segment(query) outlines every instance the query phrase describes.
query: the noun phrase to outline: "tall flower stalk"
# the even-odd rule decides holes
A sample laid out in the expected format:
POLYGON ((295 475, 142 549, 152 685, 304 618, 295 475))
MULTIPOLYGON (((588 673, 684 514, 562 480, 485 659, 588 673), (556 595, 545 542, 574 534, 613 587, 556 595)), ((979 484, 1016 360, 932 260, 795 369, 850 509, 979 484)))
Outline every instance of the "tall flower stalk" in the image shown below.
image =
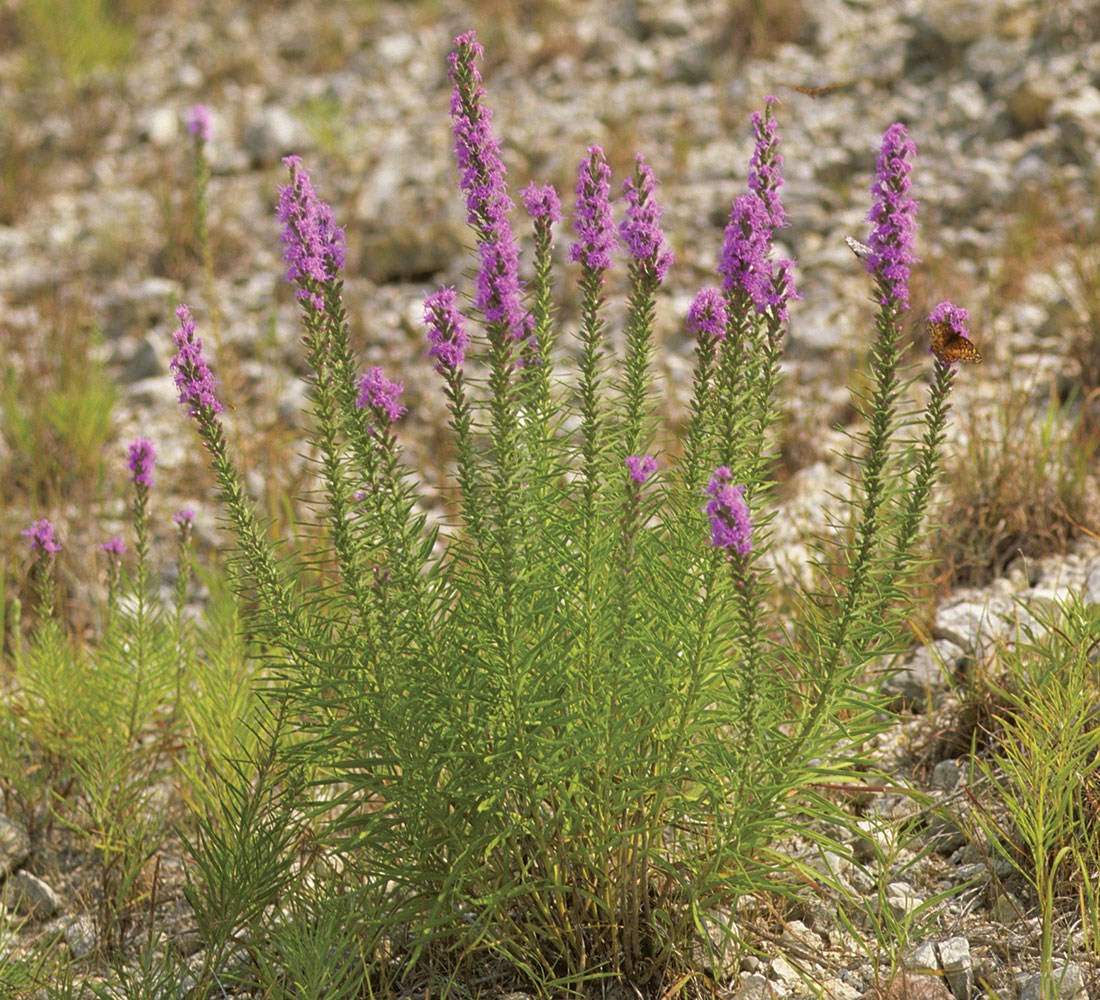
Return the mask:
MULTIPOLYGON (((900 388, 898 372, 902 317, 909 304, 909 265, 917 259, 913 255, 916 203, 908 194, 915 146, 901 123, 894 123, 884 134, 876 163, 876 175, 872 187, 873 204, 868 217, 874 224, 866 266, 874 281, 877 296, 876 337, 871 352, 874 387, 871 395, 861 478, 861 499, 854 546, 843 569, 845 590, 825 635, 819 675, 814 681, 821 691, 838 688, 837 671, 852 675, 866 654, 851 656, 850 633, 856 621, 876 600, 868 598, 879 564, 889 486, 886 475, 891 441, 897 428, 896 406, 900 388)), ((808 739, 824 721, 825 699, 818 699, 804 720, 802 734, 808 739)))
POLYGON ((145 675, 151 655, 151 641, 148 528, 149 524, 149 497, 154 485, 155 447, 149 440, 139 436, 128 448, 128 465, 134 490, 132 509, 132 521, 134 526, 137 563, 135 582, 135 595, 134 652, 136 672, 129 724, 129 734, 132 739, 136 732, 140 700, 143 694, 145 675))

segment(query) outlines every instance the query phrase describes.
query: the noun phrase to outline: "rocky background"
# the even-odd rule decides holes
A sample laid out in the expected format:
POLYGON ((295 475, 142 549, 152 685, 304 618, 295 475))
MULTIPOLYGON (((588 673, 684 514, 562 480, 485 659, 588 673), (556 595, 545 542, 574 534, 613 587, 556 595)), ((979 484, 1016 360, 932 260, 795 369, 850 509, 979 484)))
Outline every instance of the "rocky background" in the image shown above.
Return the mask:
MULTIPOLYGON (((1055 404, 1095 428, 1087 397, 1100 381, 1100 263, 1096 254, 1100 137, 1100 12, 1091 0, 1045 3, 1028 0, 663 0, 302 3, 138 2, 89 27, 47 3, 0 2, 0 342, 8 396, 66 365, 104 367, 120 388, 105 449, 86 479, 37 489, 7 411, 0 419, 1 537, 15 578, 27 568, 16 534, 33 517, 52 517, 66 543, 63 565, 78 620, 88 579, 96 575, 92 544, 126 527, 124 445, 140 432, 156 440, 163 535, 171 534, 169 513, 188 502, 197 509, 200 542, 218 544, 217 515, 197 440, 178 406, 168 370, 176 301, 189 303, 235 410, 226 416, 259 503, 278 518, 279 500, 307 481, 299 441, 305 401, 297 308, 285 283, 273 207, 286 153, 299 154, 349 237, 346 302, 363 367, 379 364, 406 384, 405 446, 434 510, 446 479, 446 411, 423 346, 422 297, 443 282, 470 290, 470 238, 451 154, 445 58, 454 36, 473 27, 485 48, 484 81, 514 194, 530 180, 555 182, 570 209, 577 164, 593 142, 605 148, 618 186, 642 151, 660 179, 665 228, 677 257, 658 304, 659 376, 671 427, 687 402, 693 357, 682 327, 685 308, 699 285, 712 283, 729 203, 743 189, 752 145, 748 115, 776 94, 791 226, 777 235, 798 265, 783 388, 783 498, 777 561, 798 571, 802 533, 822 527, 849 432, 859 424, 848 386, 863 377, 873 315, 867 278, 842 237, 864 237, 877 142, 892 121, 904 121, 918 148, 912 191, 920 202, 911 361, 925 358, 921 318, 944 297, 967 307, 986 363, 959 373, 948 453, 973 454, 974 437, 1022 434, 1055 404), (196 102, 214 111, 209 208, 215 267, 212 299, 206 292, 195 229, 187 114, 196 102)), ((928 613, 939 656, 950 663, 1004 634, 996 613, 1013 611, 1012 597, 1048 602, 1074 589, 1100 602, 1100 563, 1087 531, 1053 532, 1071 555, 1035 562, 1021 538, 991 559, 995 583, 955 594, 928 613)), ((926 944, 960 972, 948 986, 962 1000, 977 967, 1011 987, 1035 965, 1027 925, 1005 930, 1005 912, 953 903, 926 944)), ((800 946, 853 997, 874 980, 820 918, 800 946)), ((897 878, 900 913, 972 871, 975 859, 941 852, 934 868, 897 878)), ((951 707, 942 673, 925 650, 897 680, 899 698, 941 712, 951 707)), ((567 332, 575 321, 566 225, 558 236, 560 317, 567 332)), ((779 963, 740 970, 797 994, 799 979, 779 963)), ((936 771, 944 795, 958 778, 936 771)))

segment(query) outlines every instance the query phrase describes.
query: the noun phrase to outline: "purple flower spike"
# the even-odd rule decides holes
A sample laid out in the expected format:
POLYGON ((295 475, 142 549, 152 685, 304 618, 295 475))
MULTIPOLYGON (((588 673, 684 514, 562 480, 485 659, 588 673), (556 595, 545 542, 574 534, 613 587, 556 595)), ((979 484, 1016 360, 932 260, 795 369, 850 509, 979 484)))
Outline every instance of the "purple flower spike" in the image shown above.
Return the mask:
POLYGON ((388 424, 397 420, 406 412, 406 408, 398 402, 403 386, 386 378, 381 367, 373 367, 360 378, 357 406, 361 409, 370 408, 375 417, 388 424))
POLYGON ((479 235, 480 266, 475 303, 485 316, 487 323, 505 329, 514 340, 527 340, 534 320, 522 306, 522 283, 519 278, 518 249, 508 218, 513 205, 507 191, 505 167, 499 153, 499 144, 491 129, 492 111, 481 101, 485 94, 475 62, 483 54, 472 30, 454 39, 455 50, 450 53, 448 76, 453 85, 450 106, 457 164, 461 172, 460 185, 467 197, 467 220, 479 235))
POLYGON ((187 126, 190 133, 205 142, 211 141, 212 136, 212 112, 206 105, 196 104, 191 108, 187 126))
POLYGON ((788 225, 788 218, 781 201, 781 189, 785 184, 781 171, 785 159, 777 151, 780 140, 777 133, 777 123, 771 114, 771 104, 780 103, 775 96, 765 97, 765 111, 763 115, 757 111, 752 114, 751 121, 756 140, 748 178, 748 188, 759 195, 768 209, 772 228, 782 228, 788 225))
POLYGON ((32 527, 21 531, 21 535, 29 539, 31 551, 41 550, 50 556, 61 550, 61 546, 56 539, 52 523, 48 518, 32 522, 32 527))
POLYGON ((712 497, 706 507, 706 514, 710 517, 711 535, 711 544, 718 548, 746 555, 752 550, 752 518, 744 497, 744 486, 731 486, 732 472, 727 466, 717 468, 704 492, 712 497))
POLYGON ((184 508, 173 516, 173 521, 180 529, 189 531, 193 525, 195 515, 193 510, 189 506, 184 508))
POLYGON ((209 410, 211 414, 220 413, 223 408, 216 394, 216 382, 203 356, 201 339, 196 335, 194 322, 187 306, 181 305, 175 310, 182 327, 172 335, 177 348, 176 357, 170 362, 170 368, 175 372, 174 379, 181 404, 189 407, 192 415, 197 415, 200 411, 209 410))
POLYGON ((909 196, 911 159, 915 154, 915 144, 908 136, 904 126, 900 122, 892 124, 883 137, 876 165, 876 178, 872 186, 873 204, 867 219, 874 225, 869 240, 871 251, 864 265, 883 290, 881 301, 884 306, 893 301, 899 309, 907 309, 909 305, 909 284, 910 265, 920 260, 913 253, 916 224, 915 217, 917 202, 909 196))
POLYGON ((771 235, 771 217, 764 201, 753 191, 735 197, 727 225, 718 272, 724 276, 723 290, 728 293, 738 288, 752 301, 758 312, 763 312, 770 302, 770 290, 773 264, 767 258, 771 235))
POLYGON ((132 474, 132 482, 150 491, 154 486, 153 471, 156 459, 156 450, 152 442, 145 438, 139 437, 129 446, 127 456, 128 467, 132 474))
POLYGON ((301 303, 319 311, 324 308, 324 299, 317 286, 337 279, 346 262, 346 241, 343 228, 336 225, 331 208, 317 196, 300 158, 296 156, 287 156, 282 160, 291 172, 291 184, 278 187, 277 219, 283 224, 282 241, 284 248, 283 259, 287 266, 286 280, 299 286, 297 297, 301 303))
POLYGON ((637 484, 644 484, 649 477, 658 469, 657 459, 651 455, 640 456, 632 455, 626 458, 625 462, 630 479, 637 484))
POLYGON ((662 210, 656 200, 656 178, 641 154, 636 154, 636 176, 623 182, 623 191, 627 203, 626 220, 621 224, 619 232, 623 242, 634 257, 648 271, 654 274, 658 282, 662 281, 675 256, 667 246, 659 221, 662 210))
POLYGON ((538 185, 533 181, 520 194, 528 214, 535 219, 548 218, 550 222, 557 222, 562 221, 561 202, 556 190, 552 184, 538 185))
POLYGON ((724 299, 719 289, 712 287, 704 287, 695 296, 687 312, 686 325, 688 332, 698 337, 706 336, 716 340, 723 340, 726 336, 727 314, 724 299))
POLYGON ((424 322, 428 329, 427 340, 430 345, 428 356, 436 359, 435 369, 442 374, 459 371, 463 367, 468 343, 464 318, 457 308, 457 294, 453 288, 445 287, 426 297, 424 305, 424 322))
POLYGON ((607 271, 611 263, 610 253, 616 243, 615 233, 610 201, 610 170, 600 146, 589 146, 587 158, 578 165, 577 198, 573 219, 574 228, 579 238, 571 246, 569 260, 581 263, 592 272, 607 271))
POLYGON ((969 339, 969 312, 966 308, 954 305, 949 301, 945 300, 937 304, 928 316, 928 323, 933 324, 946 322, 953 332, 969 339))
POLYGON ((120 536, 116 536, 108 541, 99 544, 99 548, 114 559, 119 559, 127 552, 127 547, 120 536))

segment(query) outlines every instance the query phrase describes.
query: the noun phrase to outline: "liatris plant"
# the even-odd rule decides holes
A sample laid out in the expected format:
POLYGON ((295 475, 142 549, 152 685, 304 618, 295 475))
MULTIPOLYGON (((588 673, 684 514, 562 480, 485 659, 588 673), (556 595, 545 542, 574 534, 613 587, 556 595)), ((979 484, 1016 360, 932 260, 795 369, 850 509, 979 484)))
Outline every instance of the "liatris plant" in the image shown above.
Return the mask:
MULTIPOLYGON (((879 296, 869 426, 857 482, 855 532, 831 591, 802 597, 797 629, 779 616, 770 570, 772 424, 794 264, 772 256, 773 233, 786 223, 774 98, 751 121, 757 139, 746 191, 734 200, 719 260, 722 288, 701 289, 687 314, 698 360, 683 457, 674 463, 657 451, 650 355, 657 293, 673 261, 659 223, 658 181, 641 157, 624 185, 625 218, 616 229, 607 159, 592 145, 579 165, 570 254, 581 292, 576 370, 557 371, 550 252, 561 203, 550 186, 531 185, 522 196, 536 236, 533 275, 523 283, 504 164, 476 64, 481 51, 472 33, 458 37, 449 59, 454 147, 479 263, 471 301, 444 287, 425 300, 426 342, 450 409, 460 496, 446 542, 416 512, 416 481, 401 457, 401 386, 379 368, 357 373, 342 298, 345 235, 294 156, 278 203, 288 280, 296 286, 306 335, 326 527, 315 563, 337 569, 307 588, 278 560, 257 522, 225 443, 216 388, 189 309, 180 306, 174 367, 179 394, 208 450, 239 549, 241 579, 255 600, 254 628, 274 653, 278 735, 256 773, 271 774, 274 760, 310 780, 311 857, 340 857, 331 893, 355 897, 375 938, 374 971, 400 976, 425 963, 439 969, 497 954, 540 987, 576 990, 589 976, 619 975, 660 990, 731 932, 741 898, 775 884, 769 845, 786 831, 816 777, 859 767, 852 748, 879 726, 863 665, 900 644, 896 613, 938 464, 951 372, 938 366, 914 473, 895 459, 898 347, 915 223, 908 190, 913 148, 900 124, 886 132, 876 177, 869 262, 879 296), (626 354, 620 363, 609 346, 604 282, 622 247, 627 255, 626 354)), ((233 894, 224 877, 254 847, 273 878, 286 876, 282 823, 267 824, 263 850, 232 832, 257 822, 256 796, 240 788, 241 823, 207 831, 198 867, 219 904, 208 924, 229 941, 236 919, 261 933, 260 912, 280 891, 250 870, 245 895, 233 894)))

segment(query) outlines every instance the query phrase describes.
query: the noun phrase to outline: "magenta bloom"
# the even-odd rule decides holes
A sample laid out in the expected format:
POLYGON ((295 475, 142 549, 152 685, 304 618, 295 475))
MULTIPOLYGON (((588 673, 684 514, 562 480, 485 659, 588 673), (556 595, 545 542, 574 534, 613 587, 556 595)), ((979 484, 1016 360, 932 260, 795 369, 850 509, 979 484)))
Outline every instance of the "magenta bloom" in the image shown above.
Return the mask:
POLYGON ((715 547, 745 555, 752 550, 752 521, 750 512, 744 498, 744 487, 731 485, 732 472, 727 466, 717 468, 704 492, 712 497, 706 506, 706 514, 710 517, 711 543, 715 547))
POLYGON ((386 379, 382 367, 373 367, 360 378, 357 406, 362 409, 370 409, 376 418, 388 424, 397 420, 406 412, 406 408, 397 401, 403 389, 403 384, 386 379))
POLYGON ((528 214, 534 219, 549 218, 550 222, 558 222, 562 220, 561 202, 556 190, 552 184, 538 185, 533 181, 520 194, 528 214))
POLYGON ((756 139, 748 179, 748 187, 763 200, 768 209, 773 229, 787 227, 788 218, 781 201, 781 189, 785 184, 781 170, 785 159, 777 151, 780 140, 777 133, 777 122, 771 115, 771 104, 780 102, 773 96, 765 97, 765 113, 753 112, 750 119, 756 139))
POLYGON ((911 159, 915 154, 915 146, 901 122, 890 125, 883 137, 876 165, 876 178, 872 186, 873 204, 867 219, 874 225, 869 240, 871 251, 864 265, 880 287, 882 305, 888 305, 891 301, 900 309, 908 309, 910 265, 920 260, 912 253, 917 225, 915 217, 917 202, 909 196, 911 159))
POLYGON ((182 327, 172 335, 178 352, 169 367, 175 372, 174 379, 181 405, 189 406, 192 415, 198 415, 200 410, 209 410, 213 414, 220 413, 223 408, 216 394, 216 382, 203 356, 201 339, 195 333, 195 325, 188 306, 180 304, 175 313, 182 327))
POLYGON ((56 539, 52 522, 46 518, 32 522, 32 527, 21 531, 21 535, 29 539, 30 551, 40 550, 51 556, 62 549, 61 545, 56 539))
POLYGON ((127 460, 128 467, 132 474, 132 482, 146 489, 152 489, 154 485, 153 472, 156 459, 156 450, 152 442, 143 437, 139 437, 128 447, 127 460))
POLYGON ((619 230, 623 242, 635 259, 661 282, 675 258, 666 243, 659 221, 662 210, 656 200, 656 180, 650 167, 646 164, 642 155, 636 154, 636 176, 623 182, 623 191, 627 203, 626 218, 619 230))
POLYGON ((193 525, 195 515, 193 510, 189 506, 184 508, 173 516, 173 521, 180 529, 189 531, 193 525))
POLYGON ((953 332, 969 339, 969 312, 966 308, 954 305, 949 301, 945 300, 937 304, 929 315, 927 321, 931 324, 946 322, 953 332))
POLYGON ((644 484, 649 477, 658 469, 657 459, 651 455, 640 456, 632 455, 626 458, 625 462, 630 479, 637 484, 644 484))
POLYGON ((723 290, 728 293, 738 288, 753 302, 758 312, 763 312, 770 303, 772 267, 767 255, 770 248, 771 232, 771 217, 764 201, 753 191, 735 197, 727 225, 718 270, 724 277, 723 290))
POLYGON ((522 306, 522 283, 519 278, 518 249, 508 218, 513 205, 507 191, 506 172, 499 153, 499 144, 491 130, 492 111, 481 101, 485 94, 474 60, 484 54, 472 31, 454 38, 455 49, 448 57, 448 76, 453 85, 450 106, 457 164, 461 172, 460 187, 466 195, 468 223, 479 233, 480 265, 475 302, 488 324, 505 329, 514 340, 525 340, 529 335, 534 320, 522 306))
POLYGON ((278 188, 277 218, 283 225, 281 238, 284 246, 283 259, 287 266, 286 280, 298 285, 297 298, 301 303, 319 311, 324 308, 324 298, 316 286, 337 279, 346 262, 346 241, 343 228, 336 225, 331 208, 317 196, 300 158, 296 156, 287 156, 282 160, 291 172, 291 183, 278 188))
POLYGON ((463 367, 468 342, 464 318, 457 307, 457 294, 453 288, 445 287, 426 297, 424 304, 424 322, 428 329, 427 339, 429 344, 428 356, 436 359, 435 370, 441 373, 458 371, 463 367))
POLYGON ((191 108, 187 126, 190 133, 205 142, 209 142, 212 137, 212 115, 209 108, 201 104, 196 104, 191 108))
POLYGON ((687 312, 686 325, 688 332, 698 337, 706 336, 715 340, 725 339, 726 333, 727 314, 724 299, 719 289, 712 287, 703 287, 694 297, 687 312))
POLYGON ((99 544, 99 548, 114 559, 120 558, 127 552, 127 547, 120 536, 116 536, 108 541, 99 544))
POLYGON ((579 163, 576 190, 577 199, 572 222, 579 239, 571 245, 569 260, 582 263, 589 271, 598 272, 606 270, 611 266, 611 250, 617 245, 610 201, 610 168, 600 147, 595 145, 588 148, 588 158, 579 163))

